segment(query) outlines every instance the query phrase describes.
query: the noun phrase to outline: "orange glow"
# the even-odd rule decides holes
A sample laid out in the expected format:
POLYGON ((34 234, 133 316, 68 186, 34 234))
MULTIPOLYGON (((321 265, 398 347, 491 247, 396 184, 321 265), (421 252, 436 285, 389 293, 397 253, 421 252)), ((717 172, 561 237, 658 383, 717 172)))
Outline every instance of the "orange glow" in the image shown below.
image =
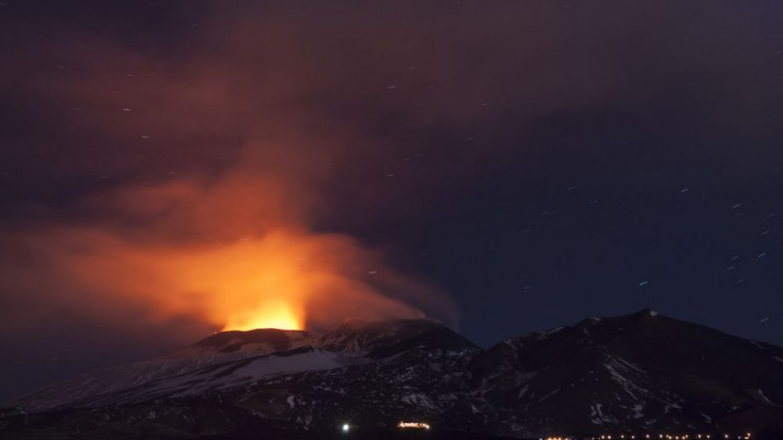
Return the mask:
POLYGON ((423 313, 416 308, 381 294, 376 288, 352 278, 351 267, 361 265, 356 256, 370 257, 346 237, 325 235, 310 235, 300 231, 279 230, 257 239, 249 239, 232 244, 190 248, 135 248, 106 237, 93 235, 83 240, 101 244, 101 253, 70 259, 70 273, 81 277, 91 290, 111 290, 135 301, 141 300, 152 306, 151 312, 162 319, 182 313, 199 316, 223 330, 248 330, 256 328, 303 329, 310 323, 322 327, 335 325, 348 318, 379 319, 424 317, 423 313))
MULTIPOLYGON (((62 228, 22 237, 27 247, 46 256, 54 265, 47 278, 29 276, 37 284, 28 289, 38 291, 65 291, 73 298, 83 296, 85 308, 94 308, 95 315, 122 314, 127 310, 143 310, 146 321, 161 323, 185 317, 199 321, 211 328, 224 330, 329 328, 351 318, 370 320, 426 317, 416 304, 436 303, 449 314, 450 300, 429 286, 400 275, 385 264, 381 255, 365 248, 347 235, 308 232, 296 210, 286 204, 291 191, 275 182, 236 174, 215 185, 206 187, 194 182, 182 181, 156 187, 124 189, 105 194, 137 218, 154 218, 154 224, 140 235, 108 228, 62 228), (402 294, 408 296, 405 302, 395 297, 402 294)), ((100 197, 95 203, 106 204, 100 197)))
POLYGON ((243 331, 262 328, 273 328, 287 330, 304 330, 304 318, 303 313, 295 313, 289 305, 284 303, 264 305, 259 310, 248 310, 246 314, 238 313, 229 317, 227 322, 221 331, 238 330, 243 331))
MULTIPOLYGON (((0 234, 0 289, 24 303, 28 317, 14 311, 2 331, 22 331, 52 320, 49 314, 112 330, 133 338, 158 333, 179 342, 198 339, 217 330, 269 328, 324 330, 352 318, 369 320, 425 317, 425 311, 453 326, 457 321, 456 305, 448 296, 425 283, 393 270, 378 252, 343 232, 373 225, 367 209, 397 209, 397 202, 383 193, 391 181, 348 173, 363 163, 369 145, 388 143, 320 101, 311 99, 341 75, 330 61, 324 72, 309 45, 299 46, 300 33, 270 18, 269 27, 221 12, 205 31, 215 45, 184 64, 138 52, 126 44, 80 34, 71 64, 80 66, 78 75, 60 75, 57 82, 45 75, 27 78, 32 88, 55 100, 98 110, 80 112, 78 127, 85 139, 105 139, 110 148, 100 148, 91 141, 72 143, 51 182, 67 182, 101 176, 101 180, 63 192, 68 203, 22 203, 19 212, 31 212, 31 222, 11 222, 0 234), (245 63, 258 56, 259 50, 282 63, 245 63), (356 187, 342 196, 344 182, 356 187), (343 233, 328 233, 330 227, 343 233)), ((416 215, 426 197, 412 198, 405 215, 416 215)), ((380 243, 401 255, 405 251, 390 243, 380 243)), ((52 53, 61 53, 60 42, 52 42, 52 53)), ((70 110, 63 124, 72 125, 70 110)), ((463 119, 462 110, 452 116, 463 119)))

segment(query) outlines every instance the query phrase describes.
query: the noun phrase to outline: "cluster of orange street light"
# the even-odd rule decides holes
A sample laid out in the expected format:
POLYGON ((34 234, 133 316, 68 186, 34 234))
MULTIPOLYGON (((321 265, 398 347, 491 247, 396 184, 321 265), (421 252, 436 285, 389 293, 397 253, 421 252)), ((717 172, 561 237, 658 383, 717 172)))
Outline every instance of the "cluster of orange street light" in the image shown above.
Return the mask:
MULTIPOLYGON (((689 434, 678 435, 666 434, 657 434, 657 440, 689 440, 698 439, 707 440, 713 437, 709 434, 697 434, 693 435, 689 434)), ((746 433, 744 434, 735 436, 727 434, 722 435, 724 439, 730 439, 749 440, 751 437, 751 433, 746 433)), ((614 436, 614 440, 637 440, 635 435, 623 435, 614 436)), ((588 437, 591 440, 613 440, 613 435, 600 435, 602 436, 588 437)), ((571 438, 565 437, 550 437, 545 440, 571 440, 571 438)), ((639 436, 639 439, 655 439, 656 435, 646 434, 643 436, 639 436)), ((715 438, 719 439, 721 435, 716 435, 715 438)))

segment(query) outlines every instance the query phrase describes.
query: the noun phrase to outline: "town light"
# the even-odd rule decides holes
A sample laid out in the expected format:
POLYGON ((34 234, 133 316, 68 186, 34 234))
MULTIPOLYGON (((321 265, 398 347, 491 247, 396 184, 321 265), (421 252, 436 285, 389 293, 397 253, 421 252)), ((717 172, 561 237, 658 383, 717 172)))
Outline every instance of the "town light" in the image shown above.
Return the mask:
POLYGON ((397 426, 402 429, 410 429, 408 428, 417 429, 423 429, 428 430, 430 429, 430 425, 426 423, 418 422, 405 422, 401 421, 397 426))

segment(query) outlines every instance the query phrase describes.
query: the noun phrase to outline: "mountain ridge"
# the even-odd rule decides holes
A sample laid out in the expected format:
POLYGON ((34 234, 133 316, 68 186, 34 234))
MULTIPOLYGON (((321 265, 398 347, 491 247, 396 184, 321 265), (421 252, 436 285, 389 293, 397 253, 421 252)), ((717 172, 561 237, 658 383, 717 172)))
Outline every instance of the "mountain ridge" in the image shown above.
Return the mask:
POLYGON ((583 319, 574 325, 508 338, 484 350, 452 330, 433 321, 415 320, 376 322, 349 321, 321 335, 271 329, 221 333, 202 339, 175 356, 141 363, 143 376, 124 389, 105 385, 100 393, 74 392, 80 383, 60 384, 60 395, 71 388, 70 401, 58 401, 59 396, 40 392, 14 402, 32 413, 25 415, 45 426, 62 428, 62 422, 51 421, 52 414, 65 412, 77 419, 88 418, 101 429, 127 429, 131 439, 138 428, 124 425, 121 413, 129 417, 141 408, 153 408, 158 419, 153 426, 178 426, 176 432, 197 435, 234 432, 243 423, 269 423, 304 430, 332 429, 341 420, 368 427, 394 427, 399 420, 422 420, 457 431, 516 437, 588 436, 605 433, 661 433, 666 432, 732 434, 753 430, 756 438, 783 433, 783 350, 776 345, 739 338, 704 326, 674 319, 646 309, 628 315, 583 319), (159 363, 156 376, 143 369, 159 363), (95 414, 104 414, 108 421, 94 421, 95 414), (196 421, 182 426, 182 417, 196 421))

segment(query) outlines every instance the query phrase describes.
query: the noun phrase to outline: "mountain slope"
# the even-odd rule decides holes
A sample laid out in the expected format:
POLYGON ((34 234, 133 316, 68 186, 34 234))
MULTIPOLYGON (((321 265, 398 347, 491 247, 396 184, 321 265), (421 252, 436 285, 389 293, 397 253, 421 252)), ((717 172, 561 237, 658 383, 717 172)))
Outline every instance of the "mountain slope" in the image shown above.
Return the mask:
POLYGON ((191 436, 284 429, 332 431, 345 422, 358 427, 392 429, 399 420, 426 421, 436 427, 466 432, 519 437, 683 433, 737 434, 752 431, 755 438, 783 436, 783 348, 738 338, 705 327, 668 318, 646 309, 630 315, 610 318, 589 318, 575 325, 509 339, 484 351, 453 331, 428 320, 408 320, 377 323, 350 321, 323 335, 264 330, 215 334, 172 356, 126 367, 113 377, 105 371, 92 375, 93 381, 111 385, 102 390, 78 388, 91 384, 90 375, 34 393, 17 401, 24 409, 58 408, 33 414, 8 411, 7 423, 0 419, 0 427, 23 436, 36 432, 72 433, 87 426, 98 438, 110 431, 115 438, 147 438, 152 435, 191 436), (133 377, 124 387, 115 383, 133 377), (63 393, 73 396, 63 405, 63 393), (143 375, 150 368, 155 374, 143 375))
POLYGON ((22 407, 29 411, 47 410, 75 404, 92 396, 125 390, 158 380, 190 372, 221 363, 280 351, 300 346, 308 340, 309 335, 305 332, 270 329, 259 329, 246 332, 232 331, 215 334, 171 355, 131 364, 112 367, 89 373, 45 387, 11 401, 9 405, 22 407))
POLYGON ((570 432, 589 433, 619 431, 653 431, 677 429, 682 431, 721 428, 736 432, 747 428, 749 416, 739 423, 731 423, 731 417, 742 412, 783 414, 783 349, 772 345, 741 339, 705 327, 668 318, 646 309, 628 316, 585 320, 572 327, 564 327, 545 334, 534 334, 508 340, 473 359, 474 385, 482 396, 502 408, 524 412, 522 423, 537 432, 554 433, 568 425, 570 432))
POLYGON ((319 348, 330 351, 365 353, 376 358, 387 357, 411 349, 421 347, 432 349, 451 350, 465 350, 478 349, 476 345, 454 331, 435 322, 421 319, 380 322, 370 322, 355 320, 349 321, 318 338, 313 345, 319 348))
MULTIPOLYGON (((226 371, 240 370, 237 374, 254 370, 243 379, 256 380, 262 376, 288 371, 292 372, 310 368, 314 357, 333 359, 329 362, 316 362, 315 369, 331 365, 336 367, 363 362, 363 357, 374 358, 387 357, 412 348, 421 347, 436 349, 474 349, 478 347, 460 335, 433 321, 420 319, 377 322, 349 321, 322 336, 312 336, 305 332, 273 329, 260 329, 248 331, 232 331, 217 333, 171 355, 133 364, 108 368, 49 386, 14 400, 9 404, 33 411, 49 410, 61 407, 83 406, 97 402, 115 402, 128 400, 100 397, 131 390, 137 393, 153 384, 160 390, 172 388, 159 383, 164 379, 178 377, 174 383, 191 384, 186 377, 200 377, 199 382, 204 383, 204 389, 211 389, 204 371, 217 371, 225 376, 230 376, 226 371), (308 346, 316 350, 291 355, 284 352, 308 346), (333 357, 328 353, 342 353, 333 357)), ((219 381, 221 387, 225 379, 219 381)))

